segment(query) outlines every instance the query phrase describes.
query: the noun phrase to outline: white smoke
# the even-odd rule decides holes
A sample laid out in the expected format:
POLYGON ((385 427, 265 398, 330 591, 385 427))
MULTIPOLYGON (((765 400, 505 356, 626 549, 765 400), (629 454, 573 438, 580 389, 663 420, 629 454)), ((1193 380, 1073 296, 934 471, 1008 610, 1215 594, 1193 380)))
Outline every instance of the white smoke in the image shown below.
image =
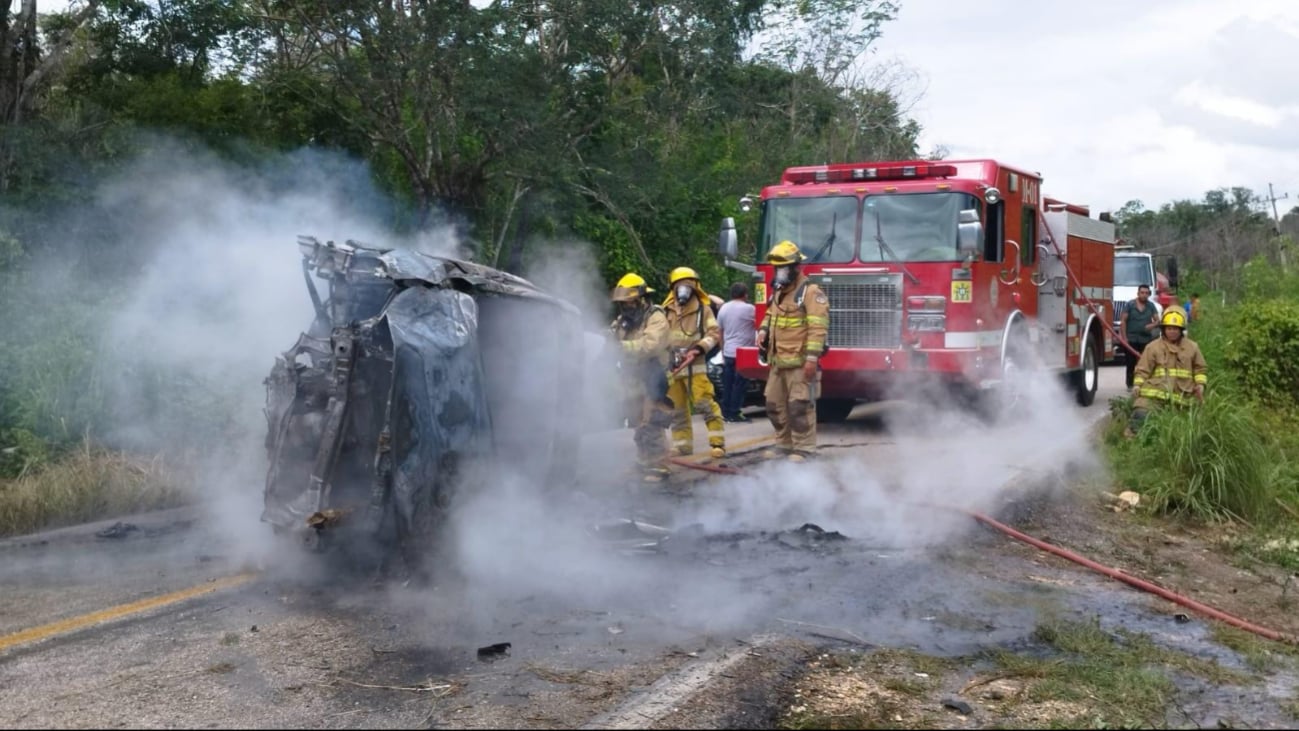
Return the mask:
POLYGON ((883 545, 910 547, 933 545, 962 538, 972 523, 963 511, 997 512, 1009 497, 1055 487, 1062 472, 1097 463, 1087 435, 1089 423, 1055 374, 1043 371, 1026 376, 1020 403, 1013 413, 990 425, 970 410, 914 390, 911 401, 894 411, 885 449, 856 448, 849 450, 822 449, 823 460, 807 464, 775 463, 752 472, 751 476, 720 481, 710 498, 691 518, 716 531, 770 529, 810 522, 883 545))
POLYGON ((266 470, 264 381, 277 355, 288 349, 314 317, 296 242, 300 234, 341 242, 349 239, 380 246, 402 245, 444 255, 458 252, 454 230, 448 224, 410 239, 393 235, 390 222, 378 219, 386 201, 373 187, 366 166, 337 155, 304 151, 282 158, 277 169, 252 170, 160 141, 149 153, 101 187, 97 203, 101 210, 130 212, 124 235, 152 254, 126 302, 107 317, 109 392, 117 417, 110 440, 127 447, 167 450, 174 459, 177 451, 200 471, 197 495, 210 507, 216 530, 229 538, 229 548, 251 556, 269 551, 268 526, 259 522, 266 470))
MULTIPOLYGON (((194 443, 175 430, 193 422, 159 417, 176 411, 218 409, 229 418, 210 443, 199 443, 204 474, 199 488, 230 548, 258 557, 270 549, 267 526, 259 522, 266 467, 263 382, 276 356, 291 345, 312 318, 296 236, 411 246, 435 253, 457 254, 459 238, 450 224, 413 239, 395 236, 362 165, 304 155, 291 178, 251 172, 205 157, 169 150, 146 159, 102 190, 101 207, 131 212, 130 234, 155 253, 128 302, 106 318, 117 374, 111 389, 122 416, 116 438, 126 444, 194 443), (157 378, 191 382, 194 403, 156 408, 157 378)), ((587 531, 595 521, 635 514, 646 502, 635 472, 631 430, 613 430, 623 408, 611 363, 598 347, 611 317, 606 283, 600 277, 594 250, 581 241, 538 243, 525 275, 541 288, 578 306, 587 337, 552 348, 516 348, 518 388, 553 401, 558 429, 582 434, 578 481, 546 489, 542 476, 513 470, 505 454, 465 490, 449 529, 451 558, 464 581, 462 598, 475 621, 487 622, 506 609, 504 601, 536 595, 562 606, 602 606, 629 602, 689 626, 722 629, 753 617, 764 605, 764 597, 743 595, 739 576, 681 572, 672 563, 627 559, 587 531)), ((699 523, 709 532, 776 531, 811 522, 872 543, 916 547, 962 538, 970 521, 945 507, 995 511, 1011 478, 1087 458, 1086 422, 1050 376, 1031 381, 1024 417, 993 429, 954 409, 915 408, 892 430, 889 449, 823 449, 823 458, 810 464, 764 463, 741 477, 717 479, 658 521, 674 528, 699 523)))

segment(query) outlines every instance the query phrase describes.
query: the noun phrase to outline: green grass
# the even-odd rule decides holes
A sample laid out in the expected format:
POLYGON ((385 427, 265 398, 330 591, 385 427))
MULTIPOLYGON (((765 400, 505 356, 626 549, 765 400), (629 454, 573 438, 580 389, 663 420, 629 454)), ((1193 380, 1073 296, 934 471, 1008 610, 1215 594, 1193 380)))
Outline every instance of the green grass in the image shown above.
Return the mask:
POLYGON ((1087 713, 1076 718, 1060 719, 1061 727, 1146 727, 1163 725, 1176 688, 1167 670, 1203 677, 1215 683, 1230 684, 1249 682, 1252 678, 1216 664, 1158 646, 1148 636, 1119 630, 1107 633, 1095 622, 1049 621, 1035 629, 1034 638, 1054 651, 1049 658, 1001 651, 991 653, 991 658, 1005 675, 1029 680, 1025 702, 1070 701, 1088 707, 1087 713))
POLYGON ((1266 425, 1255 408, 1235 398, 1231 393, 1213 392, 1202 404, 1183 409, 1166 408, 1154 411, 1134 440, 1125 440, 1121 436, 1130 407, 1120 401, 1114 405, 1115 419, 1105 435, 1115 476, 1122 488, 1139 492, 1150 509, 1160 513, 1211 522, 1236 521, 1259 526, 1272 525, 1287 517, 1277 503, 1296 504, 1293 456, 1266 425))
POLYGON ((1282 668, 1294 665, 1299 658, 1299 648, 1265 639, 1251 633, 1220 623, 1215 623, 1211 630, 1211 637, 1215 642, 1236 652, 1251 670, 1262 673, 1270 673, 1282 668))
POLYGON ((1120 437, 1132 407, 1128 398, 1110 401, 1115 417, 1105 434, 1111 465, 1121 489, 1136 490, 1154 512, 1209 522, 1236 521, 1270 529, 1286 525, 1299 526, 1299 413, 1295 398, 1299 375, 1294 359, 1299 352, 1299 303, 1294 300, 1299 275, 1280 276, 1266 261, 1252 261, 1244 269, 1246 301, 1224 305, 1221 296, 1208 293, 1201 301, 1201 317, 1191 324, 1190 335, 1198 343, 1208 363, 1209 384, 1206 403, 1186 409, 1157 410, 1135 440, 1127 441, 1120 437))
POLYGON ((189 501, 189 495, 177 486, 176 475, 159 459, 143 460, 120 453, 98 450, 84 443, 80 448, 34 470, 28 470, 16 479, 0 479, 0 537, 25 534, 45 529, 116 517, 149 510, 179 506, 189 501))
MULTIPOLYGON (((1142 633, 1102 629, 1098 620, 1072 621, 1049 619, 1036 626, 1032 637, 1036 645, 1030 652, 1000 649, 960 659, 935 658, 903 650, 882 650, 863 655, 823 658, 820 664, 825 669, 854 673, 893 693, 886 696, 866 694, 834 714, 797 709, 812 696, 800 698, 793 713, 782 720, 782 729, 826 728, 839 729, 942 727, 953 722, 952 712, 939 710, 941 699, 952 694, 953 672, 964 678, 975 668, 985 683, 997 680, 1011 681, 1018 690, 990 702, 966 696, 980 711, 979 721, 988 727, 1111 728, 1164 727, 1177 695, 1176 678, 1197 677, 1219 686, 1236 686, 1258 682, 1260 677, 1164 647, 1142 633), (928 678, 915 677, 914 672, 928 673, 928 678)), ((1267 644, 1252 635, 1221 627, 1215 629, 1215 639, 1241 654, 1252 669, 1275 668, 1288 660, 1293 649, 1267 644)))

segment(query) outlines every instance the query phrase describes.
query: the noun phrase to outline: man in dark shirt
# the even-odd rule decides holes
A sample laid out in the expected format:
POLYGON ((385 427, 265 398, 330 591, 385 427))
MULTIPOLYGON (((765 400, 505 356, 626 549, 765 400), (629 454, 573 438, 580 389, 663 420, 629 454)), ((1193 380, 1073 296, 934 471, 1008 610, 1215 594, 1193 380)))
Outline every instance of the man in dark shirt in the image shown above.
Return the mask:
POLYGON ((1129 390, 1133 388, 1134 373, 1140 354, 1155 337, 1159 322, 1155 306, 1149 302, 1151 291, 1149 286, 1141 285, 1138 289, 1138 295, 1136 299, 1129 302, 1120 317, 1119 335, 1122 341, 1136 351, 1135 355, 1129 351, 1125 351, 1126 386, 1129 390))

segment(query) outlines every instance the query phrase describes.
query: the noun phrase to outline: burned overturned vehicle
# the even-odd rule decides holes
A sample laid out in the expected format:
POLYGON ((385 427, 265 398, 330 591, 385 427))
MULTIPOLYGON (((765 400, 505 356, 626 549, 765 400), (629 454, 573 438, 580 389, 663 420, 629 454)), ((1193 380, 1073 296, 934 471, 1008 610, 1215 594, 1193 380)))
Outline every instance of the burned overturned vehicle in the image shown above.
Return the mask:
POLYGON ((394 564, 387 559, 400 556, 411 573, 424 576, 438 550, 458 493, 472 489, 488 464, 494 472, 505 468, 536 482, 539 490, 570 483, 575 466, 578 434, 561 420, 561 402, 581 378, 581 363, 563 358, 566 349, 583 338, 577 309, 544 293, 525 280, 478 264, 401 249, 378 249, 350 241, 341 244, 300 237, 304 279, 316 314, 309 328, 275 363, 267 382, 268 466, 262 520, 316 550, 330 549, 382 568, 394 564))

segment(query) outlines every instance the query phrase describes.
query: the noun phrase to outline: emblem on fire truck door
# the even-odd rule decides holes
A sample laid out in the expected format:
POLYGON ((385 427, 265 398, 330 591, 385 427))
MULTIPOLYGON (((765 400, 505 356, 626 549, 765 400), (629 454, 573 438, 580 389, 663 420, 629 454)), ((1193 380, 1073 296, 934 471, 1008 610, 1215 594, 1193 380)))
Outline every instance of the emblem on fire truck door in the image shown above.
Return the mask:
POLYGON ((995 309, 998 303, 999 287, 999 283, 998 278, 994 275, 989 282, 989 301, 991 308, 995 309))
POLYGON ((953 303, 968 303, 972 302, 972 282, 965 280, 951 281, 951 296, 950 298, 953 303))

